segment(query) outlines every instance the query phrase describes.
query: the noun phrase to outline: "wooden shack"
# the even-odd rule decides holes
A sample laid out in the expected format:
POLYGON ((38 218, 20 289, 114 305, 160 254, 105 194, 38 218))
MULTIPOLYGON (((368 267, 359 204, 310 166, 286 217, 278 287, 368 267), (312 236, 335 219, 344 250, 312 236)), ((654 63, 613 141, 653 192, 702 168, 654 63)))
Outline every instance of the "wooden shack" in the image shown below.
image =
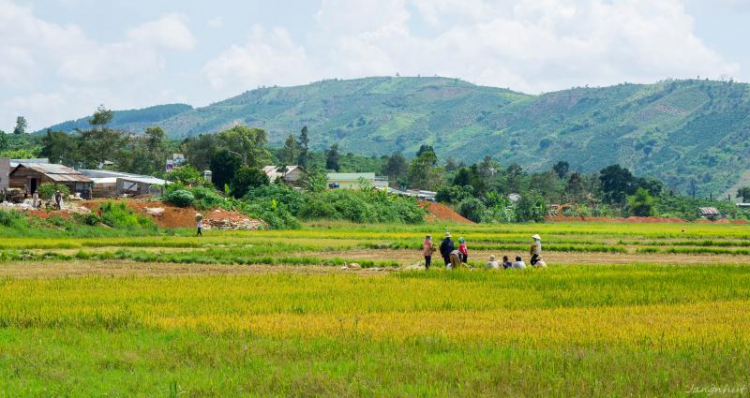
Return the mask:
POLYGON ((42 184, 46 183, 61 184, 67 186, 72 194, 78 193, 87 198, 91 196, 93 181, 87 177, 71 168, 62 165, 38 163, 19 163, 10 173, 10 187, 21 189, 30 195, 34 194, 42 184))

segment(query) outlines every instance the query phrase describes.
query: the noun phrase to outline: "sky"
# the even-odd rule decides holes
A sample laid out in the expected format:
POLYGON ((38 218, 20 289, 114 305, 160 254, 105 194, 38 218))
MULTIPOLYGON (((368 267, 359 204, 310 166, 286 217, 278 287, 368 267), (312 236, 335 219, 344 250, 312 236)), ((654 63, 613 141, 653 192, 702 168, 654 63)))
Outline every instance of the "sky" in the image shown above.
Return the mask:
POLYGON ((750 55, 744 38, 750 37, 750 0, 276 0, 200 0, 0 0, 0 130, 11 132, 18 115, 26 116, 30 131, 91 114, 100 103, 111 109, 131 109, 176 102, 204 106, 261 86, 291 86, 331 78, 355 78, 371 76, 441 76, 461 78, 470 82, 535 94, 581 86, 605 86, 624 82, 650 83, 669 78, 706 78, 750 81, 750 55))

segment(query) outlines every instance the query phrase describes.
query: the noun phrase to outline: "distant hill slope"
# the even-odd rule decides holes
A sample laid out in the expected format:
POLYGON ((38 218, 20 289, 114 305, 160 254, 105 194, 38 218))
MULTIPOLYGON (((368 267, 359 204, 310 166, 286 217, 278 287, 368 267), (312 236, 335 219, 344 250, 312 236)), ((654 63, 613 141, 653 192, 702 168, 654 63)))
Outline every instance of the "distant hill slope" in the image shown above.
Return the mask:
MULTIPOLYGON (((156 125, 170 118, 193 109, 192 105, 180 104, 169 104, 150 107, 142 109, 115 111, 112 123, 109 125, 113 128, 134 132, 143 131, 145 128, 156 125)), ((89 122, 91 116, 69 121, 48 127, 54 131, 60 131, 71 132, 77 129, 86 129, 90 127, 89 122)), ((47 128, 35 132, 40 133, 46 132, 47 128)))
MULTIPOLYGON (((381 155, 401 150, 410 155, 422 144, 432 144, 441 158, 451 157, 473 163, 488 154, 506 165, 516 162, 531 170, 546 169, 559 160, 566 160, 577 170, 596 171, 612 163, 619 163, 642 175, 657 176, 683 192, 693 183, 699 194, 720 194, 738 181, 750 162, 750 91, 747 84, 698 80, 666 81, 648 85, 625 84, 602 88, 577 88, 535 96, 527 95, 504 89, 478 86, 460 80, 443 78, 385 77, 351 80, 331 80, 295 87, 257 89, 206 107, 181 112, 158 123, 173 137, 184 137, 202 133, 219 131, 238 123, 261 127, 268 131, 272 143, 280 144, 289 133, 297 134, 303 125, 308 125, 313 146, 319 150, 337 142, 343 150, 364 154, 381 155)), ((131 130, 135 124, 122 127, 131 130)))

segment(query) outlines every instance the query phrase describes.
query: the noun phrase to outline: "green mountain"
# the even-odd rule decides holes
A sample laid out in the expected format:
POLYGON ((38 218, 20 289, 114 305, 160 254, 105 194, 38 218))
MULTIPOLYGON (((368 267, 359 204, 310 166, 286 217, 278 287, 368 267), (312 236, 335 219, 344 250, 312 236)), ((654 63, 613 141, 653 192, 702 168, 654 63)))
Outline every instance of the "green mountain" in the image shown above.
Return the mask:
MULTIPOLYGON (((111 127, 127 131, 136 132, 140 132, 147 128, 158 124, 172 117, 188 111, 193 110, 192 106, 184 104, 169 104, 150 107, 142 109, 115 111, 111 127)), ((82 130, 90 128, 89 122, 90 116, 57 124, 36 132, 35 134, 44 133, 46 130, 72 132, 78 129, 82 130)))
MULTIPOLYGON (((399 150, 411 155, 423 144, 432 144, 440 157, 475 162, 488 154, 505 165, 515 162, 530 170, 546 169, 559 160, 567 160, 574 170, 596 171, 612 163, 620 163, 638 174, 657 177, 682 192, 692 192, 693 186, 699 195, 719 195, 746 176, 750 160, 750 85, 737 83, 698 80, 666 81, 648 85, 626 84, 601 88, 577 88, 534 96, 499 88, 477 86, 457 79, 406 77, 381 77, 352 80, 330 80, 297 87, 260 88, 206 107, 183 111, 158 122, 172 137, 183 137, 221 130, 238 123, 267 129, 272 144, 281 144, 288 134, 297 134, 303 125, 308 125, 313 148, 321 149, 337 142, 344 151, 373 155, 384 155, 399 150)), ((117 128, 142 129, 145 124, 125 124, 116 116, 117 128)))

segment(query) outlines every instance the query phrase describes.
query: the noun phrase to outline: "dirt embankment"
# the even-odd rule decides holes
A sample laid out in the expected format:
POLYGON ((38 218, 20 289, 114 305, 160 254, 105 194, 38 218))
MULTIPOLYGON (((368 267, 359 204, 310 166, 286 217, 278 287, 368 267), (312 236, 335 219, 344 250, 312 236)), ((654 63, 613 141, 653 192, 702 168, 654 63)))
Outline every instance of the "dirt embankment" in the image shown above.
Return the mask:
POLYGON ((447 206, 439 203, 423 202, 420 205, 429 211, 425 219, 429 222, 434 222, 447 221, 460 223, 475 224, 474 222, 462 216, 447 206))
MULTIPOLYGON (((192 228, 196 226, 196 215, 199 211, 191 207, 187 208, 182 208, 176 207, 157 201, 134 200, 128 199, 119 199, 119 201, 124 201, 130 208, 143 215, 149 216, 160 228, 192 228), (155 211, 152 209, 163 209, 163 211, 155 211)), ((209 225, 214 220, 226 221, 239 223, 251 220, 245 215, 240 213, 221 210, 200 212, 204 216, 204 224, 209 225)), ((89 208, 92 212, 96 212, 101 204, 105 200, 95 200, 83 202, 82 206, 89 208)))

